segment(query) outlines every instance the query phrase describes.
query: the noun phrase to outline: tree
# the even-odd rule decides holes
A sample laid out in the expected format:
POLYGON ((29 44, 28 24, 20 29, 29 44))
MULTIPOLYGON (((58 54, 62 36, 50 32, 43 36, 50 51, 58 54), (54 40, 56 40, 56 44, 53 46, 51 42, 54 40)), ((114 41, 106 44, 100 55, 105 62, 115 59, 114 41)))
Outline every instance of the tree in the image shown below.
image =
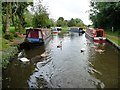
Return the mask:
POLYGON ((33 15, 28 11, 26 11, 24 15, 25 21, 25 27, 32 27, 33 26, 32 23, 33 15))
POLYGON ((68 22, 68 26, 71 27, 76 25, 76 24, 73 18, 70 18, 72 19, 68 22))
POLYGON ((112 29, 110 28, 113 27, 116 29, 114 30, 118 30, 120 27, 120 22, 119 24, 120 19, 119 15, 120 17, 120 2, 115 3, 117 2, 93 2, 93 0, 91 0, 91 5, 92 9, 90 10, 91 14, 90 12, 90 18, 92 21, 94 26, 98 28, 112 29))
POLYGON ((36 14, 33 18, 33 27, 37 28, 38 27, 44 27, 42 28, 47 27, 49 27, 50 23, 50 21, 48 15, 45 13, 41 13, 43 14, 37 14, 39 15, 36 14))
POLYGON ((33 7, 33 12, 35 13, 32 21, 33 25, 33 27, 50 27, 51 22, 49 18, 49 14, 47 12, 47 8, 41 4, 42 2, 43 1, 39 1, 36 6, 33 7))
POLYGON ((65 21, 63 17, 59 17, 56 24, 58 27, 63 27, 67 26, 67 22, 65 21))
POLYGON ((29 2, 3 2, 2 5, 2 17, 3 21, 2 19, 3 28, 2 28, 4 33, 5 33, 8 38, 9 38, 10 34, 10 25, 13 24, 16 28, 17 26, 20 30, 24 30, 22 29, 25 28, 25 24, 24 13, 27 9, 28 5, 31 5, 33 3, 29 2))
POLYGON ((81 27, 85 26, 82 20, 78 18, 73 19, 72 17, 70 21, 68 21, 68 26, 70 27, 74 26, 81 27))

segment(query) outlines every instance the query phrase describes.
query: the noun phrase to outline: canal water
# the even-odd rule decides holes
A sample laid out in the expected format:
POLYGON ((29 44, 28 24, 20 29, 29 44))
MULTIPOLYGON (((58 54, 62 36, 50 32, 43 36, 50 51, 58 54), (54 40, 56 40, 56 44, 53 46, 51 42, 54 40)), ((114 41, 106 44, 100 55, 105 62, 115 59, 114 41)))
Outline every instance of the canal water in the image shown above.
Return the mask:
POLYGON ((118 78, 120 78, 118 75, 118 68, 119 70, 118 63, 120 63, 120 60, 118 60, 118 56, 120 56, 120 52, 113 46, 109 43, 107 42, 103 44, 95 44, 90 42, 85 36, 85 34, 81 35, 78 35, 78 33, 67 33, 61 36, 57 35, 53 36, 51 41, 45 46, 38 47, 28 50, 24 50, 17 54, 19 55, 13 58, 13 59, 6 70, 3 70, 3 76, 2 74, 3 79, 2 84, 3 84, 3 88, 118 88, 118 78), (24 57, 30 60, 29 62, 22 62, 21 63, 20 58, 24 57))

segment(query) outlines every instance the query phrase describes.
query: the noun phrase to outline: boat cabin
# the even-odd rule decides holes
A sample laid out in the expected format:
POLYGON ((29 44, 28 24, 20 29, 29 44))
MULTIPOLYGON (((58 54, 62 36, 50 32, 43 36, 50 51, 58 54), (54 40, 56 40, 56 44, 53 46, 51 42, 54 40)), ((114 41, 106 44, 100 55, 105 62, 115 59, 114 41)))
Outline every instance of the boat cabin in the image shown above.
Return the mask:
POLYGON ((82 29, 84 28, 78 27, 73 27, 69 29, 71 30, 69 31, 73 32, 82 33, 82 34, 86 32, 82 29))
POLYGON ((97 30, 93 32, 95 32, 94 35, 96 37, 105 37, 104 29, 95 29, 97 30))
POLYGON ((53 34, 57 34, 61 32, 62 28, 60 27, 56 27, 52 29, 53 34))
POLYGON ((106 40, 104 29, 100 29, 96 28, 98 29, 93 29, 89 28, 88 30, 87 28, 86 34, 87 38, 89 36, 91 38, 92 38, 94 42, 105 42, 106 40))
POLYGON ((51 35, 51 31, 47 29, 35 28, 31 28, 33 29, 27 29, 26 32, 26 37, 25 41, 33 43, 34 42, 45 42, 43 41, 51 35))

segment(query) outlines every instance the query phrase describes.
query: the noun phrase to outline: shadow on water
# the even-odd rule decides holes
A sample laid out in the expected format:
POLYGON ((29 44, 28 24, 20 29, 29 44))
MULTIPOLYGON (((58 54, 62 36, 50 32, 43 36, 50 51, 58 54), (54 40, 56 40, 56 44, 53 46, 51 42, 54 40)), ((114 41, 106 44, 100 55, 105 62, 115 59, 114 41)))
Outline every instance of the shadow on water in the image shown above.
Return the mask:
POLYGON ((3 88, 54 88, 117 88, 118 86, 118 63, 120 63, 118 59, 119 54, 120 56, 120 52, 108 42, 104 44, 95 44, 90 42, 89 40, 85 38, 85 34, 80 35, 77 33, 67 33, 62 36, 56 35, 52 37, 52 39, 46 46, 38 47, 28 50, 24 50, 20 53, 22 53, 21 57, 25 57, 29 59, 31 61, 27 63, 23 63, 19 61, 17 56, 11 63, 6 70, 3 70, 3 88), (83 52, 80 51, 84 48, 83 52))
POLYGON ((14 57, 14 58, 8 66, 9 67, 5 70, 1 70, 3 71, 3 75, 2 88, 24 88, 29 87, 28 85, 28 81, 30 76, 35 70, 35 64, 40 61, 43 61, 43 57, 42 59, 41 54, 45 52, 45 46, 39 46, 41 47, 37 47, 27 50, 22 50, 19 54, 18 52, 18 56, 14 57), (30 60, 30 62, 26 62, 24 63, 19 60, 19 58, 23 58, 24 57, 30 60))

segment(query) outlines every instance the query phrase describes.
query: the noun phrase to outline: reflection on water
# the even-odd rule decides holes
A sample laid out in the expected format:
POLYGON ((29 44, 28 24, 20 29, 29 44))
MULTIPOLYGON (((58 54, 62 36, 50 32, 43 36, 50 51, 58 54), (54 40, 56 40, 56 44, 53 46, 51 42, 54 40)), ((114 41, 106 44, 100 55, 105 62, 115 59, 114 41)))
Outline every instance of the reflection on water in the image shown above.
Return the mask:
POLYGON ((68 33, 62 36, 55 35, 57 36, 53 36, 52 40, 44 47, 45 46, 37 47, 35 48, 30 50, 22 51, 23 56, 31 60, 30 61, 29 63, 24 64, 17 59, 12 62, 7 69, 3 71, 3 87, 10 87, 16 88, 14 87, 20 88, 18 87, 25 88, 117 88, 118 86, 118 64, 120 61, 118 61, 118 55, 120 55, 120 52, 114 47, 109 43, 99 44, 95 44, 91 43, 88 39, 86 39, 84 34, 79 36, 77 33, 73 33, 69 34, 68 33), (47 54, 45 57, 41 57, 41 54, 43 54, 46 52, 47 54), (81 50, 83 48, 85 49, 82 53, 81 50))

